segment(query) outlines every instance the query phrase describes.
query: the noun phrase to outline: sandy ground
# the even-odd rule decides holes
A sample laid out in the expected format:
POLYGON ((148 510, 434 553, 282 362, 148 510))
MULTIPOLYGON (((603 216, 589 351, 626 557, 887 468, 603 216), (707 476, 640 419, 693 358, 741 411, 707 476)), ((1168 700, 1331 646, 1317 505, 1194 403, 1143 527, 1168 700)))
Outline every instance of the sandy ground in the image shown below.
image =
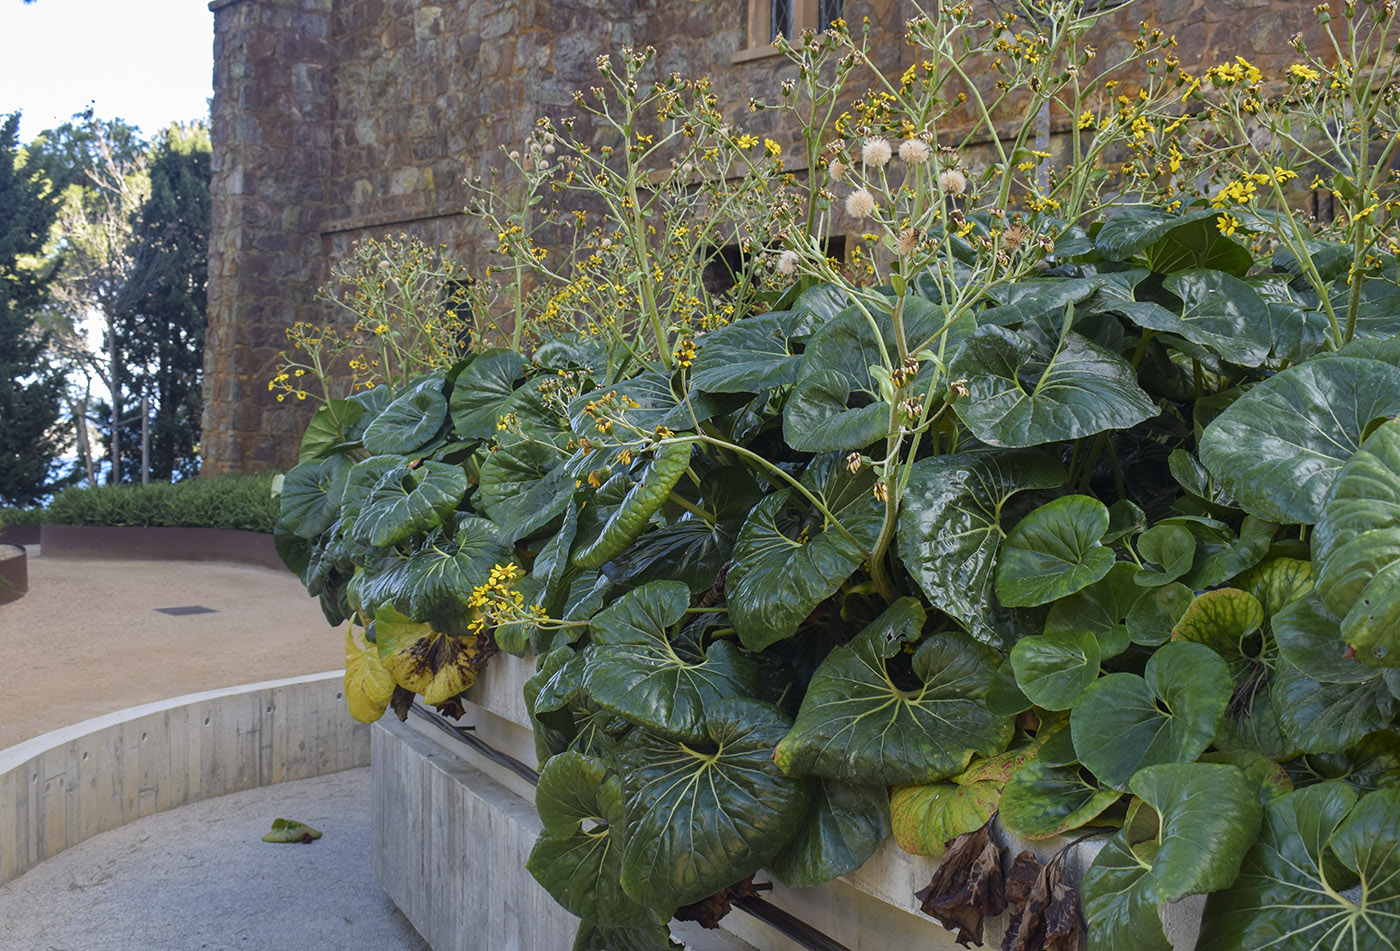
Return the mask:
POLYGON ((0 749, 93 716, 198 691, 339 669, 344 667, 343 634, 327 624, 318 606, 289 572, 213 562, 111 561, 47 558, 31 553, 28 563, 29 593, 0 607, 0 749), (171 616, 156 609, 197 606, 212 612, 171 616))

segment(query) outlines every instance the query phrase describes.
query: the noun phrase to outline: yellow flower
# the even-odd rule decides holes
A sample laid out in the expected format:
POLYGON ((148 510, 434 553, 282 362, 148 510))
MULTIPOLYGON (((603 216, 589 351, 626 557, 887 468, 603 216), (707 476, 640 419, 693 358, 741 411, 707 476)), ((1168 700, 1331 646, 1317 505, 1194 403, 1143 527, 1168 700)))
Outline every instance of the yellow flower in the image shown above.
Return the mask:
POLYGON ((1085 130, 1094 128, 1096 124, 1096 119, 1094 115, 1091 111, 1086 110, 1080 116, 1078 120, 1078 129, 1085 130))
POLYGON ((387 332, 389 328, 387 324, 381 322, 374 328, 373 333, 376 335, 381 335, 387 332))
POLYGON ((734 140, 734 144, 739 148, 745 150, 751 149, 758 144, 758 139, 750 134, 746 133, 741 135, 734 140))
POLYGON ((1304 64, 1292 64, 1288 70, 1288 75, 1291 80, 1302 82, 1311 82, 1319 80, 1322 76, 1319 72, 1304 64))
POLYGON ((1217 227, 1221 234, 1227 236, 1234 235, 1240 223, 1238 219, 1229 214, 1222 214, 1217 219, 1217 227))
POLYGON ((782 154, 782 147, 776 142, 769 138, 765 138, 763 142, 766 153, 771 157, 776 157, 782 154))

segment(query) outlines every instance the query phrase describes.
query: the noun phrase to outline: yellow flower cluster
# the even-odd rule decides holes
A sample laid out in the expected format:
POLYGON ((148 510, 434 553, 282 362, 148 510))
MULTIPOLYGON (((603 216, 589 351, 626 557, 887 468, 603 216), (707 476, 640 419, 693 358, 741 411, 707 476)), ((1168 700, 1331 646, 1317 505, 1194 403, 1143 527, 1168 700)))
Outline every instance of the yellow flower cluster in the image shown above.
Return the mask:
POLYGON ((470 633, 481 634, 488 628, 496 628, 513 624, 536 624, 548 617, 542 606, 538 604, 527 606, 523 595, 514 589, 514 584, 525 577, 525 572, 512 562, 505 565, 498 564, 493 566, 486 582, 474 588, 468 600, 468 608, 474 613, 469 625, 470 633))

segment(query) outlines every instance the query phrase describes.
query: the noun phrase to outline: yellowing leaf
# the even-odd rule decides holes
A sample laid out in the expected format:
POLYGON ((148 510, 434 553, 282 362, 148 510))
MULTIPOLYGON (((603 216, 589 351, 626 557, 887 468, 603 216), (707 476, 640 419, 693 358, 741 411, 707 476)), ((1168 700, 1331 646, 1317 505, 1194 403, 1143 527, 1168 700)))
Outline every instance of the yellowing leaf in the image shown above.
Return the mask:
POLYGON ((344 690, 349 711, 352 717, 361 722, 374 722, 383 715, 395 686, 393 679, 380 660, 376 647, 372 645, 363 645, 354 637, 352 626, 346 626, 346 668, 344 678, 344 690))
POLYGON ((435 632, 426 624, 414 622, 386 604, 377 611, 375 624, 378 653, 384 668, 398 686, 422 696, 425 702, 436 705, 449 700, 472 686, 494 647, 487 635, 460 637, 435 632))

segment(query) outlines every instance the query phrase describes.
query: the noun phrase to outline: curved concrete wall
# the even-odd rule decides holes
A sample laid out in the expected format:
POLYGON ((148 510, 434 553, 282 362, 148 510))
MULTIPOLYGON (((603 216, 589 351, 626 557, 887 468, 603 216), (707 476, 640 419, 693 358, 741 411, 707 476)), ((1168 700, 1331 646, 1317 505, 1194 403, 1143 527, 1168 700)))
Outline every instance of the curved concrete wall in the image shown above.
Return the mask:
POLYGON ((307 778, 369 764, 369 728, 349 718, 344 703, 341 670, 186 695, 113 713, 45 734, 0 752, 0 885, 53 855, 92 836, 150 814, 210 798, 280 782, 307 778))

